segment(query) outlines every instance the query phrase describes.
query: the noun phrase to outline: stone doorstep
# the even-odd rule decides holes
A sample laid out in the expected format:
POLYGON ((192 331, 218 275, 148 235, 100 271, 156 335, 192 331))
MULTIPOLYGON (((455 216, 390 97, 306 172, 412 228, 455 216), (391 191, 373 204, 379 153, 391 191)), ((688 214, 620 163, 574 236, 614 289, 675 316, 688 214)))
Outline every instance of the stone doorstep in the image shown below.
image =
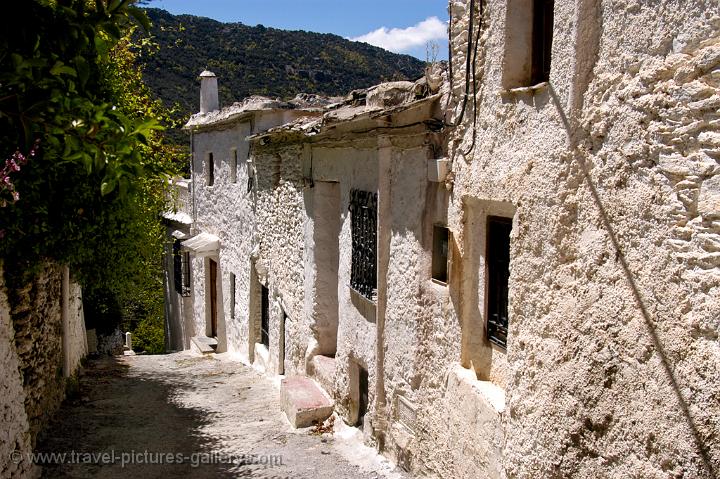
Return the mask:
POLYGON ((312 358, 313 373, 314 371, 313 377, 320 387, 322 387, 326 393, 331 394, 333 386, 336 363, 335 358, 321 355, 317 355, 312 358))
POLYGON ((196 336, 191 338, 192 349, 193 349, 202 354, 208 354, 216 352, 217 343, 217 339, 204 336, 196 336))
POLYGON ((289 421, 294 428, 299 428, 310 427, 316 422, 321 422, 328 418, 333 412, 334 407, 333 403, 313 380, 307 377, 299 376, 291 376, 282 380, 280 393, 281 407, 289 421))

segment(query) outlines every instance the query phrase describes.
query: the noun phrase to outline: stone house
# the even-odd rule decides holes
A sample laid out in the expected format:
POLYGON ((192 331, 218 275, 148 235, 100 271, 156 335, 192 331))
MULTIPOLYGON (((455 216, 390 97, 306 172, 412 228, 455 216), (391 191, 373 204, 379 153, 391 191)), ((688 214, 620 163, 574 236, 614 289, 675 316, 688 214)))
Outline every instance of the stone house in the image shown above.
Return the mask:
POLYGON ((323 387, 344 421, 361 426, 367 440, 409 471, 449 478, 491 477, 716 477, 720 472, 720 379, 720 252, 720 13, 711 1, 635 3, 546 0, 452 0, 449 4, 451 57, 447 74, 433 68, 422 81, 385 84, 352 94, 342 101, 287 105, 256 99, 218 111, 215 106, 191 119, 193 154, 193 237, 184 243, 190 254, 194 327, 185 335, 221 350, 235 351, 270 374, 307 375, 323 387), (234 174, 234 147, 248 160, 234 174), (211 304, 216 304, 217 329, 212 328, 211 304))
POLYGON ((236 352, 253 361, 257 344, 249 327, 250 302, 253 249, 256 245, 256 193, 254 169, 249 158, 248 136, 305 116, 316 116, 326 100, 313 96, 298 97, 293 102, 282 102, 260 97, 252 97, 224 109, 218 110, 217 80, 211 72, 202 72, 201 111, 185 125, 191 136, 192 164, 192 179, 178 182, 178 210, 165 215, 169 236, 166 254, 166 299, 176 308, 166 308, 167 330, 176 332, 170 349, 195 349, 199 351, 236 352), (189 201, 182 201, 185 194, 189 201))
MULTIPOLYGON (((495 410, 495 463, 472 453, 470 463, 490 477, 717 477, 720 473, 720 375, 720 255, 720 12, 717 1, 655 2, 487 0, 451 0, 452 93, 447 122, 460 125, 449 133, 448 146, 454 180, 448 215, 459 278, 460 307, 450 310, 463 329, 459 365, 472 373, 466 386, 500 388, 505 398, 495 410), (507 303, 495 296, 499 282, 507 289, 507 303)), ((426 448, 430 470, 445 470, 448 477, 468 477, 459 450, 478 450, 471 432, 478 424, 431 406, 441 428, 429 436, 455 436, 457 456, 451 465, 444 451, 426 448)))
POLYGON ((270 351, 276 351, 272 361, 282 363, 285 374, 308 374, 334 399, 336 411, 350 424, 362 426, 369 441, 382 441, 388 414, 396 414, 395 404, 408 405, 408 416, 414 414, 412 385, 418 364, 410 360, 418 343, 413 324, 416 312, 412 304, 418 291, 428 288, 434 296, 446 294, 445 278, 431 279, 431 261, 425 257, 425 245, 431 244, 435 225, 444 224, 447 198, 444 182, 428 181, 428 164, 436 168, 436 159, 442 148, 442 112, 439 94, 432 94, 425 81, 388 83, 351 95, 346 101, 327 109, 321 119, 305 119, 249 137, 257 180, 258 248, 255 264, 259 280, 282 308, 270 316, 270 351), (402 382, 391 389, 384 383, 389 376, 402 382), (284 345, 277 344, 272 335, 284 339, 284 345))

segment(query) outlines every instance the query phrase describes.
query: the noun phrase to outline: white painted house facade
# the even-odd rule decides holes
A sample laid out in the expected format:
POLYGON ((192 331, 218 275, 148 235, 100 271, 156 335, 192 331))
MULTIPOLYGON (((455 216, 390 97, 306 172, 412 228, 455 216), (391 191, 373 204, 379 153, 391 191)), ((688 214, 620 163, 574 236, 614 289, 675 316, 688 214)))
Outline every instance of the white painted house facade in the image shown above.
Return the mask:
POLYGON ((448 478, 653 477, 713 478, 720 472, 720 344, 718 337, 720 310, 720 187, 720 16, 716 1, 603 2, 591 0, 454 0, 450 2, 451 68, 432 68, 422 81, 382 84, 331 102, 307 96, 286 103, 257 98, 219 110, 215 76, 204 72, 201 112, 187 123, 192 136, 192 226, 180 243, 189 256, 190 326, 183 331, 182 347, 235 352, 272 375, 306 375, 322 387, 345 422, 362 427, 366 440, 410 472, 448 478))

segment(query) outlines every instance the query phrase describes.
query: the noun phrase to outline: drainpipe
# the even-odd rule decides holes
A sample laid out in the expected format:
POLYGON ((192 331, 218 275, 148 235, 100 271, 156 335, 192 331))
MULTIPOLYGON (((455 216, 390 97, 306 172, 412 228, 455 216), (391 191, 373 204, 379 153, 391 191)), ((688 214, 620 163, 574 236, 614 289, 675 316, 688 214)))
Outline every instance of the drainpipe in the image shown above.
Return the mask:
POLYGON ((66 378, 71 376, 70 353, 70 310, 69 310, 70 294, 69 266, 64 266, 62 273, 61 299, 62 309, 62 340, 63 362, 63 374, 66 378))
POLYGON ((390 251, 391 232, 390 228, 391 216, 390 200, 392 172, 392 145, 388 137, 379 137, 378 142, 378 230, 377 253, 377 280, 376 353, 376 403, 373 424, 374 434, 378 442, 378 447, 380 451, 384 450, 386 432, 388 423, 387 419, 388 413, 385 386, 384 358, 385 332, 385 320, 387 305, 387 279, 390 251))

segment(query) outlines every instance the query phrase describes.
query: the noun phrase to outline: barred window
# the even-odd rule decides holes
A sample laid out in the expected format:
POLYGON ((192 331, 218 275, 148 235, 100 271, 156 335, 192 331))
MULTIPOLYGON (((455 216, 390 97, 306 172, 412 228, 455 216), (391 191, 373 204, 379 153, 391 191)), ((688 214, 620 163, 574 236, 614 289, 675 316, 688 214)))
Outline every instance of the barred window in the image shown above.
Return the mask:
POLYGON ((508 218, 496 217, 488 217, 488 224, 487 257, 488 295, 487 305, 488 309, 487 332, 489 341, 505 348, 507 343, 508 325, 509 272, 510 258, 510 237, 512 226, 512 220, 508 218))
POLYGON ((351 215, 352 247, 351 287, 370 300, 375 300, 377 285, 377 274, 376 270, 377 256, 377 194, 353 189, 351 195, 349 208, 351 215))
POLYGON ((181 241, 177 238, 173 245, 174 273, 174 279, 175 289, 177 293, 185 297, 190 296, 190 261, 189 252, 181 250, 181 241))

